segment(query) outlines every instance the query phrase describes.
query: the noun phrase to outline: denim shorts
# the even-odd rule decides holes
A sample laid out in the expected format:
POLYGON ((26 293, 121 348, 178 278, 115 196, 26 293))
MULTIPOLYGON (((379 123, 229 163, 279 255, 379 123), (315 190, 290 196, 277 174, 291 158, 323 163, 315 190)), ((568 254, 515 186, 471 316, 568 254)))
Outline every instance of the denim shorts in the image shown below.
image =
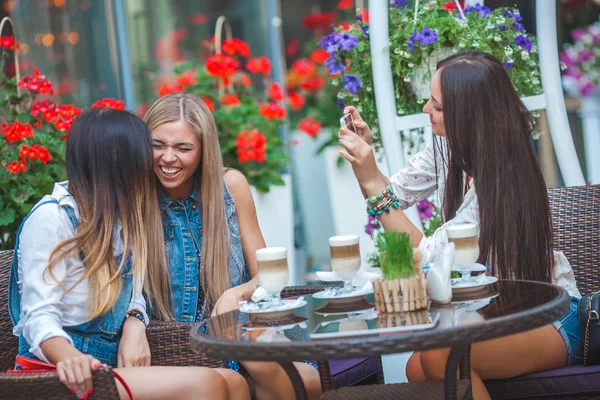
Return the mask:
POLYGON ((565 343, 568 353, 568 366, 577 365, 581 365, 583 362, 583 341, 582 341, 580 324, 578 314, 578 306, 580 301, 581 300, 575 297, 571 297, 570 307, 568 312, 559 320, 554 322, 553 325, 561 335, 565 343))

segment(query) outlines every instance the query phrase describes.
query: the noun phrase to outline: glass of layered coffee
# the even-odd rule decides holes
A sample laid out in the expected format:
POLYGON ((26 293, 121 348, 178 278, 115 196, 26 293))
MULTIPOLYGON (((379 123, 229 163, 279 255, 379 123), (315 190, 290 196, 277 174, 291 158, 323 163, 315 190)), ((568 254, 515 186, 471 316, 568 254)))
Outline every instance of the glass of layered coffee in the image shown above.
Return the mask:
POLYGON ((276 306, 281 304, 280 296, 281 292, 288 283, 289 277, 287 258, 287 250, 283 247, 270 247, 256 250, 256 256, 258 268, 258 274, 259 284, 269 293, 272 304, 276 306))
POLYGON ((449 242, 454 243, 455 249, 453 270, 457 271, 461 274, 462 280, 466 280, 470 279, 471 270, 478 259, 480 251, 479 251, 477 227, 475 224, 461 224, 447 227, 446 230, 449 242))
POLYGON ((359 237, 355 235, 347 235, 343 236, 334 236, 329 239, 331 262, 332 270, 344 281, 344 292, 348 292, 353 290, 352 280, 358 271, 361 265, 361 259, 359 243, 359 237))

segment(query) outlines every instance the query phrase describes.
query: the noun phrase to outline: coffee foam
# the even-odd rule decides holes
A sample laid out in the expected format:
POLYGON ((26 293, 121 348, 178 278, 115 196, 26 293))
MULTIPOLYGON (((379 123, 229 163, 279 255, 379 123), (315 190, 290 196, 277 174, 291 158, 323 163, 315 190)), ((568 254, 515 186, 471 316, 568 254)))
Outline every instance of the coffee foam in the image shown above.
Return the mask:
POLYGON ((329 245, 332 247, 338 247, 343 246, 354 245, 359 243, 359 237, 355 235, 345 235, 343 236, 334 236, 329 238, 329 245))
POLYGON ((287 251, 285 247, 268 247, 266 248, 259 249, 255 251, 257 261, 270 261, 283 259, 287 259, 287 251))
POLYGON ((462 224, 458 225, 455 225, 447 227, 446 230, 449 239, 454 239, 472 237, 477 236, 477 226, 474 224, 462 224))

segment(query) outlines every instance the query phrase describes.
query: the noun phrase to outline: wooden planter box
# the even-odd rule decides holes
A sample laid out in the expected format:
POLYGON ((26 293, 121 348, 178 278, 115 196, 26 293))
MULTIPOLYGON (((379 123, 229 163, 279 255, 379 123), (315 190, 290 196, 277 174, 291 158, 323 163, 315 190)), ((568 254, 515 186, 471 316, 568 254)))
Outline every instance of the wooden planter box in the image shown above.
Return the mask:
POLYGON ((389 313, 427 309, 428 305, 428 298, 426 292, 426 282, 424 277, 420 273, 410 278, 387 280, 380 279, 373 282, 374 295, 377 309, 380 313, 389 313))

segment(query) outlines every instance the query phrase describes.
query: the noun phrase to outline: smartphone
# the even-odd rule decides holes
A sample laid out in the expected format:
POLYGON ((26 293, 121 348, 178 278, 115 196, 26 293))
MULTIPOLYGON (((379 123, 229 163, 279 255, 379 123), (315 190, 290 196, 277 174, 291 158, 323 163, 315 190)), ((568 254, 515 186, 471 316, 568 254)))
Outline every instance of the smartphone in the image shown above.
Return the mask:
POLYGON ((357 130, 354 124, 352 116, 349 112, 348 114, 344 114, 342 118, 340 118, 340 123, 341 127, 346 128, 354 132, 355 133, 357 133, 357 130))

